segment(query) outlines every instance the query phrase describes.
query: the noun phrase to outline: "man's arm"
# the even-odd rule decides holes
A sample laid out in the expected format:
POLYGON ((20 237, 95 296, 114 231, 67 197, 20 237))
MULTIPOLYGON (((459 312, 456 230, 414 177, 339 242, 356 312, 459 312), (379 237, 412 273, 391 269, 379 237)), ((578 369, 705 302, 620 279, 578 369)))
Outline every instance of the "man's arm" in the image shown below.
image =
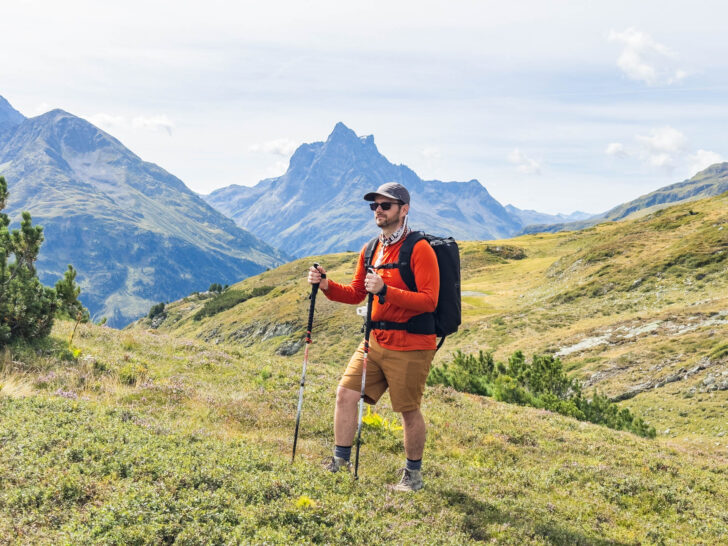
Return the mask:
POLYGON ((325 290, 322 286, 322 291, 329 300, 351 304, 357 304, 363 301, 367 293, 364 287, 364 279, 366 275, 364 265, 364 249, 360 254, 355 273, 351 283, 347 285, 335 282, 328 278, 328 285, 325 290))

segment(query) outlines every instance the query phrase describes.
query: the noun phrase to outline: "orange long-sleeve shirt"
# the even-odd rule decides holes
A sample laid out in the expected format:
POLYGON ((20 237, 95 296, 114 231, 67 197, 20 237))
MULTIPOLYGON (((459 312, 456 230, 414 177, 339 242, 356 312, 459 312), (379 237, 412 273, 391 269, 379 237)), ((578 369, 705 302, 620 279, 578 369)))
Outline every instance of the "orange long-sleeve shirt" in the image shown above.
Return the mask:
MULTIPOLYGON (((437 306, 440 280, 437 259, 434 251, 426 240, 420 240, 414 246, 410 263, 417 285, 418 292, 411 292, 402 279, 398 268, 376 270, 387 286, 386 302, 379 305, 378 297, 374 297, 372 309, 372 321, 406 322, 415 315, 427 312, 433 312, 437 306)), ((436 336, 432 334, 414 334, 401 330, 385 330, 373 329, 372 334, 381 346, 393 350, 407 351, 412 350, 436 350, 436 336)), ((368 294, 364 287, 366 244, 359 255, 356 271, 352 282, 346 285, 329 280, 327 289, 324 293, 329 300, 351 304, 360 304, 368 294)), ((384 253, 379 265, 396 262, 403 240, 384 249, 379 243, 371 261, 375 264, 380 253, 384 253)))

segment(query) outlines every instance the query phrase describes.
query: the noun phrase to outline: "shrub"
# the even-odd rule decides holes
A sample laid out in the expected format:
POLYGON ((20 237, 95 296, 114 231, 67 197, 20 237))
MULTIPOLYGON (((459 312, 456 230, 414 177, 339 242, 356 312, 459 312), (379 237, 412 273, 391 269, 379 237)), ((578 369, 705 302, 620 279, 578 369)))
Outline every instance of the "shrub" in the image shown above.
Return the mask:
POLYGON ((164 312, 165 308, 165 302, 161 302, 151 307, 149 312, 147 316, 149 319, 153 319, 164 312))
POLYGON ((581 420, 603 425, 613 429, 629 431, 644 437, 655 438, 656 431, 641 419, 635 416, 626 408, 620 408, 606 397, 595 392, 590 400, 583 397, 580 382, 568 377, 560 360, 552 355, 534 355, 529 364, 520 350, 510 356, 507 364, 495 363, 491 354, 480 351, 477 357, 457 350, 452 361, 432 369, 427 381, 428 385, 442 384, 460 391, 492 397, 499 401, 541 408, 581 420))
POLYGON ((205 302, 202 308, 193 317, 194 320, 198 321, 206 317, 220 313, 250 299, 265 295, 275 287, 271 286, 256 287, 250 290, 228 290, 220 293, 211 299, 205 302))
POLYGON ((147 376, 148 371, 146 367, 137 363, 127 363, 118 371, 119 380, 123 383, 129 385, 135 385, 147 376))

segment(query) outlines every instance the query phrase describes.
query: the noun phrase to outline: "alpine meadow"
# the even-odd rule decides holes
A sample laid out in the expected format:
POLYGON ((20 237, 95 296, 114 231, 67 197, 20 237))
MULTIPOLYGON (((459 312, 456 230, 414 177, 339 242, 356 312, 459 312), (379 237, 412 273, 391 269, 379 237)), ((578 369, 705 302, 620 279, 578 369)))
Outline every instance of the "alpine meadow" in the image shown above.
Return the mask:
POLYGON ((346 280, 352 276, 358 254, 351 252, 302 258, 238 282, 154 306, 146 316, 122 330, 56 318, 49 337, 7 344, 0 355, 0 542, 8 544, 189 544, 280 543, 461 544, 487 541, 506 544, 719 544, 728 542, 728 344, 728 193, 573 232, 530 234, 506 240, 461 242, 463 324, 437 354, 422 404, 430 430, 427 439, 427 487, 411 496, 385 489, 401 463, 402 431, 386 395, 365 419, 359 480, 322 470, 318 462, 329 453, 335 388, 343 365, 361 339, 361 321, 352 308, 318 297, 296 461, 290 459, 309 292, 304 273, 314 261, 325 266, 331 279, 346 280))
POLYGON ((398 0, 300 2, 19 0, 2 4, 0 38, 0 546, 474 545, 547 546, 728 546, 728 34, 726 1, 398 0))

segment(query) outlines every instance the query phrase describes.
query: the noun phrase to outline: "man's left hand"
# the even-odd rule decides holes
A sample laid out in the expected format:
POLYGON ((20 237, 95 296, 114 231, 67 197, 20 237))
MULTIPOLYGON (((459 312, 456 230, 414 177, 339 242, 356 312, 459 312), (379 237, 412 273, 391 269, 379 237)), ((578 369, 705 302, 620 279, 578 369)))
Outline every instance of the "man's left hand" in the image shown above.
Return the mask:
POLYGON ((378 274, 374 273, 368 273, 365 278, 364 286, 368 293, 376 294, 379 293, 382 289, 384 285, 384 281, 378 274))

